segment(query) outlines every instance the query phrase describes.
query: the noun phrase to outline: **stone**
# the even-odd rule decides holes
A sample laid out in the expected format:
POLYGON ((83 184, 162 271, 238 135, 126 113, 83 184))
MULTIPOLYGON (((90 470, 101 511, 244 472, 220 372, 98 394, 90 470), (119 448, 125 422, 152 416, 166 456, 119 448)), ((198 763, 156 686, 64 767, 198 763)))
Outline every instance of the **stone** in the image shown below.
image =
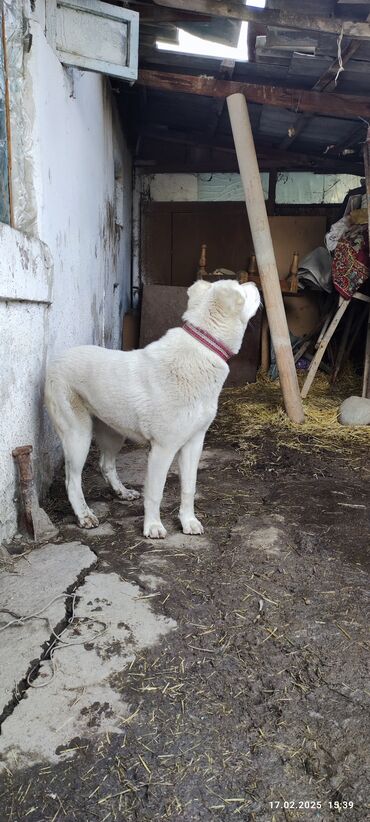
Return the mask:
POLYGON ((342 403, 339 410, 339 421, 344 425, 354 426, 361 425, 370 425, 370 399, 362 397, 351 396, 342 403))

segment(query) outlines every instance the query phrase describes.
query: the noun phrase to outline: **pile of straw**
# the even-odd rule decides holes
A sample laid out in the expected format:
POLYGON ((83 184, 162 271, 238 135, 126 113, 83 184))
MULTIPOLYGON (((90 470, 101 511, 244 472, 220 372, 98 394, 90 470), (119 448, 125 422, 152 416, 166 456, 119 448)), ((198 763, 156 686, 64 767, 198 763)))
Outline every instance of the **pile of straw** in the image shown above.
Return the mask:
MULTIPOLYGON (((339 406, 344 399, 352 395, 361 396, 361 379, 350 371, 342 375, 339 381, 332 388, 326 375, 318 374, 304 403, 305 421, 301 426, 290 422, 284 410, 279 380, 274 381, 260 376, 256 383, 240 388, 225 389, 221 397, 219 411, 213 430, 218 439, 236 444, 241 448, 249 447, 252 442, 258 447, 258 438, 262 435, 273 435, 280 445, 299 450, 324 449, 339 452, 346 457, 350 457, 355 446, 370 445, 370 426, 349 427, 341 425, 338 420, 339 406)), ((303 383, 305 375, 298 379, 303 383)))

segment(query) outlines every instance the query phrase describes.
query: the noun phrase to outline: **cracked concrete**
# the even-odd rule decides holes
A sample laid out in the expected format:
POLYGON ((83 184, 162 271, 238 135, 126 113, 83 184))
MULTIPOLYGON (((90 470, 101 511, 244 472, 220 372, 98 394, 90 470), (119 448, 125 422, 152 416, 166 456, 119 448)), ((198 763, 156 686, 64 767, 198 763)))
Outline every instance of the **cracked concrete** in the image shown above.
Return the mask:
POLYGON ((32 664, 36 664, 45 645, 51 637, 51 628, 55 628, 65 618, 66 600, 64 594, 77 580, 82 572, 91 568, 98 560, 87 546, 77 542, 56 545, 50 544, 30 552, 27 556, 12 562, 11 571, 3 572, 0 576, 0 600, 1 604, 0 621, 0 718, 15 695, 18 685, 26 676, 32 664), (21 624, 13 624, 4 631, 4 626, 18 617, 38 611, 45 609, 39 618, 21 624), (55 597, 60 598, 52 602, 55 597))
MULTIPOLYGON (((139 587, 123 580, 115 573, 89 573, 97 561, 95 554, 79 541, 57 545, 52 544, 30 552, 27 556, 13 561, 13 570, 4 572, 0 577, 0 594, 3 605, 0 627, 0 686, 2 697, 1 709, 4 719, 1 727, 0 750, 2 761, 0 768, 17 769, 34 763, 46 761, 54 762, 73 755, 74 747, 69 741, 77 736, 89 737, 108 732, 121 733, 130 708, 110 683, 110 678, 132 663, 140 650, 151 645, 176 626, 175 621, 152 613, 149 600, 144 598, 139 587), (59 637, 51 660, 45 652, 56 632, 59 637), (39 617, 9 625, 16 618, 40 612, 39 617), (36 670, 29 685, 24 681, 31 670, 36 670), (72 596, 65 593, 72 590, 76 597, 72 608, 72 596), (83 572, 90 574, 79 584, 83 572)), ((146 583, 150 590, 157 591, 165 581, 148 573, 146 583)))

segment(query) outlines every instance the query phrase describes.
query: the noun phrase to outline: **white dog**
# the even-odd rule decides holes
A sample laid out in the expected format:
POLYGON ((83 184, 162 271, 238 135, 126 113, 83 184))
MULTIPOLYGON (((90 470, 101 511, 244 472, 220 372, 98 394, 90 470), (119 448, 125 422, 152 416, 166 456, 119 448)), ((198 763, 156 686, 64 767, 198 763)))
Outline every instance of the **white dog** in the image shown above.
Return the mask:
POLYGON ((248 322, 255 314, 260 304, 259 291, 253 283, 242 285, 230 280, 218 281, 212 285, 200 279, 188 289, 188 306, 183 318, 185 326, 170 330, 159 340, 140 350, 125 352, 92 346, 77 347, 68 351, 49 367, 46 380, 45 401, 64 449, 67 495, 81 527, 92 528, 98 526, 98 520, 85 501, 81 484, 81 474, 90 446, 93 433, 101 452, 100 467, 104 478, 120 499, 129 500, 138 497, 138 493, 123 487, 116 470, 116 458, 126 438, 151 445, 144 494, 144 536, 161 539, 167 535, 160 518, 160 506, 167 474, 174 457, 178 455, 181 483, 181 503, 179 516, 184 534, 202 534, 204 529, 193 513, 197 471, 205 434, 216 414, 219 394, 229 372, 227 360, 239 351, 248 322))

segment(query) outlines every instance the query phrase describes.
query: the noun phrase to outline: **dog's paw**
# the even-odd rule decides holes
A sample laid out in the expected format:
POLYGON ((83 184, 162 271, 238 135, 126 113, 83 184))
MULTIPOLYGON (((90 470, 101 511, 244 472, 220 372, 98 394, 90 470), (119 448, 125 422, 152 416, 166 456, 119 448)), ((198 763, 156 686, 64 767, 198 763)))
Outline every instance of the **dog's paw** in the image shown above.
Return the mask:
POLYGON ((99 520, 92 511, 90 511, 78 519, 79 525, 82 528, 87 529, 91 529, 96 528, 99 524, 99 520))
POLYGON ((167 534, 166 530, 160 522, 153 522, 151 523, 144 523, 144 528, 143 532, 145 537, 153 539, 161 539, 165 538, 167 534))
POLYGON ((182 529, 184 534, 191 535, 200 535, 204 533, 204 529, 201 523, 197 518, 194 517, 190 519, 182 522, 182 529))
POLYGON ((131 501, 140 498, 140 493, 133 489, 129 489, 122 486, 122 488, 116 492, 118 498, 124 501, 131 501))

